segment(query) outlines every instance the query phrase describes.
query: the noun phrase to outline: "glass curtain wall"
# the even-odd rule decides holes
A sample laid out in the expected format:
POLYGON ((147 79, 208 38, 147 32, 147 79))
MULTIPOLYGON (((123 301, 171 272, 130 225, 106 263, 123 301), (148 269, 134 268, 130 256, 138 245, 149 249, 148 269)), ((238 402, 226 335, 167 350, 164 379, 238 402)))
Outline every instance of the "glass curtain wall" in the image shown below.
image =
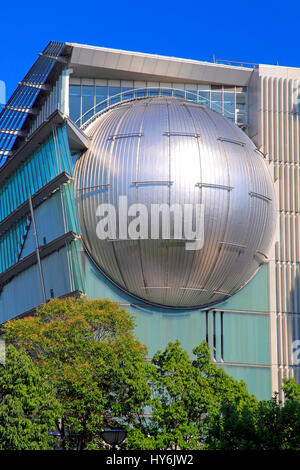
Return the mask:
MULTIPOLYGON (((29 196, 35 193, 63 171, 72 175, 72 167, 66 125, 57 128, 51 137, 38 147, 24 163, 18 167, 2 186, 0 192, 0 222, 25 202, 29 196)), ((0 273, 6 270, 16 262, 20 246, 27 222, 27 214, 14 224, 6 231, 0 234, 0 273)))
POLYGON ((247 87, 241 87, 220 85, 200 84, 185 84, 154 82, 144 82, 116 80, 102 80, 100 85, 96 79, 93 84, 85 84, 85 80, 75 79, 75 83, 71 81, 70 88, 70 118, 80 126, 96 113, 108 105, 108 102, 103 103, 103 106, 94 107, 109 98, 109 105, 115 104, 122 100, 134 98, 131 90, 136 89, 140 89, 140 95, 137 90, 134 96, 153 96, 160 94, 170 94, 169 89, 173 89, 172 95, 181 98, 185 98, 211 108, 219 112, 232 121, 243 127, 247 126, 247 87), (120 93, 124 95, 120 99, 120 93))

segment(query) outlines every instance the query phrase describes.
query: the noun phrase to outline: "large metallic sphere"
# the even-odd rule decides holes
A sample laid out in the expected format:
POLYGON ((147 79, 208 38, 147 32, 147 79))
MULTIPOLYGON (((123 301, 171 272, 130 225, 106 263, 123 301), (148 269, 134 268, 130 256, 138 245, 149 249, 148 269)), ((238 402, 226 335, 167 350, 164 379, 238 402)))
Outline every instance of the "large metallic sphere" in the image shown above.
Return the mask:
POLYGON ((128 101, 111 108, 99 115, 86 131, 91 138, 90 148, 77 162, 75 174, 75 190, 82 235, 86 248, 97 267, 115 283, 127 292, 148 302, 175 308, 206 306, 223 300, 231 296, 247 283, 266 259, 275 228, 275 207, 273 186, 263 156, 244 132, 217 112, 191 102, 172 97, 154 97, 128 101), (185 240, 178 239, 171 233, 169 239, 101 240, 97 237, 96 229, 99 218, 96 214, 98 204, 111 203, 118 209, 119 196, 128 196, 128 204, 143 203, 150 211, 150 204, 204 204, 204 244, 201 250, 187 250, 185 240))

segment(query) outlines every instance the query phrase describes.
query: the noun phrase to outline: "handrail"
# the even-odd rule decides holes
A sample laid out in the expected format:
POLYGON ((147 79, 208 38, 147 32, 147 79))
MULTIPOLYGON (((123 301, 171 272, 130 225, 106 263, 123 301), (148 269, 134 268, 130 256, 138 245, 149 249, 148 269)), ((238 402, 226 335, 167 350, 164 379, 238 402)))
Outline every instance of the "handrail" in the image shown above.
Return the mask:
MULTIPOLYGON (((136 88, 124 91, 113 96, 109 96, 92 107, 78 118, 75 122, 78 125, 83 118, 90 113, 95 110, 94 115, 80 126, 83 131, 91 124, 102 111, 121 102, 125 102, 134 99, 156 96, 169 96, 183 99, 187 101, 195 102, 199 103, 199 99, 198 94, 190 90, 186 90, 164 87, 145 87, 143 88, 136 88), (96 113, 97 108, 101 109, 96 113)), ((205 100, 209 105, 209 98, 201 97, 201 101, 205 100)), ((235 113, 228 111, 226 112, 235 118, 235 113)), ((215 106, 219 108, 222 113, 222 106, 217 104, 215 106)))
POLYGON ((255 63, 251 63, 242 61, 238 61, 223 59, 217 59, 213 57, 213 61, 215 64, 228 65, 239 66, 245 68, 251 68, 255 69, 259 67, 259 64, 255 63))

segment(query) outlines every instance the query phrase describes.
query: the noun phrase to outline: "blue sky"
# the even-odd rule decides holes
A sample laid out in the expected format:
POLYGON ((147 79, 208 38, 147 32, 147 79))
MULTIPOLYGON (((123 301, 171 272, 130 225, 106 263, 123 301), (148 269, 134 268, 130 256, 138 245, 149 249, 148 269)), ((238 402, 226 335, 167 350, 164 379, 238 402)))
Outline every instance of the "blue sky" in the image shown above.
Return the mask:
POLYGON ((26 2, 5 2, 1 7, 0 80, 6 81, 7 97, 9 97, 37 57, 50 40, 74 42, 202 60, 211 60, 213 52, 217 58, 259 63, 279 64, 300 67, 300 51, 299 28, 300 4, 298 0, 288 0, 284 2, 265 0, 240 0, 204 2, 191 0, 186 2, 164 1, 111 1, 91 0, 87 2, 54 1, 46 2, 33 0, 26 2))

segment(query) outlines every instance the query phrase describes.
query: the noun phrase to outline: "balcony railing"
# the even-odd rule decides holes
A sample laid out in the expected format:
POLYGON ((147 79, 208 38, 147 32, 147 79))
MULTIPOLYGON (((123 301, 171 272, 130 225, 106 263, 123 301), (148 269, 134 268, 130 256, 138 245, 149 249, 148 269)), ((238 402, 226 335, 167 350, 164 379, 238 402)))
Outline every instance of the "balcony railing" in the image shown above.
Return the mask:
MULTIPOLYGON (((168 96, 182 99, 210 107, 210 99, 202 96, 193 91, 171 88, 136 88, 134 89, 127 90, 113 96, 109 96, 92 107, 79 117, 75 122, 79 127, 81 124, 81 129, 84 130, 105 110, 114 106, 120 103, 136 99, 141 99, 146 97, 161 96, 168 96), (88 118, 91 114, 93 115, 88 118)), ((228 111, 224 112, 222 104, 214 103, 213 109, 219 112, 232 120, 242 127, 246 126, 247 122, 246 117, 247 117, 246 113, 237 113, 237 109, 233 112, 228 111)))

